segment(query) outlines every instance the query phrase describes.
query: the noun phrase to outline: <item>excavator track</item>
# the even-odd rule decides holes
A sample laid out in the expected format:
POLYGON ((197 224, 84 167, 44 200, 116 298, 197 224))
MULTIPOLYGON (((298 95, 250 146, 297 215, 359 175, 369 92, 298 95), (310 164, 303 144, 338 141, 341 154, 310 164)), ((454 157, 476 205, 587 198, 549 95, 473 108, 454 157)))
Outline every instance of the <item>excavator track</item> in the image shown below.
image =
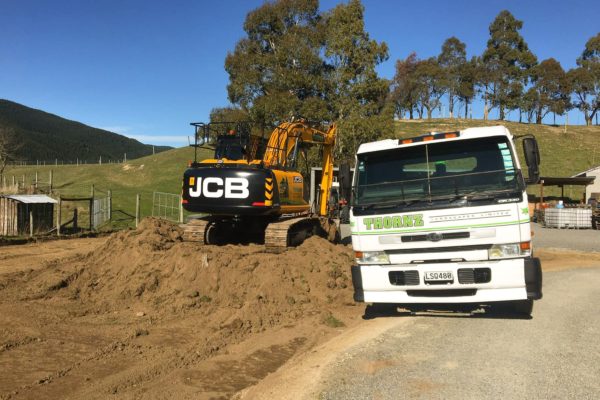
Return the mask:
POLYGON ((206 232, 209 225, 212 221, 210 218, 200 218, 198 219, 192 219, 185 224, 181 224, 180 226, 183 230, 183 240, 185 241, 196 242, 201 244, 205 244, 206 232))
POLYGON ((292 218, 271 223, 267 227, 265 231, 265 239, 264 241, 267 252, 279 253, 292 246, 298 245, 307 238, 317 233, 319 226, 319 217, 304 217, 292 218))
MULTIPOLYGON (((296 216, 270 223, 264 231, 264 243, 267 252, 278 253, 300 244, 309 237, 316 235, 326 237, 331 241, 335 241, 335 224, 329 223, 327 219, 316 216, 296 216)), ((187 223, 179 226, 183 229, 183 240, 208 245, 219 245, 238 242, 241 235, 246 234, 247 242, 259 242, 262 238, 262 232, 241 231, 229 221, 213 217, 205 217, 191 220, 187 223)))

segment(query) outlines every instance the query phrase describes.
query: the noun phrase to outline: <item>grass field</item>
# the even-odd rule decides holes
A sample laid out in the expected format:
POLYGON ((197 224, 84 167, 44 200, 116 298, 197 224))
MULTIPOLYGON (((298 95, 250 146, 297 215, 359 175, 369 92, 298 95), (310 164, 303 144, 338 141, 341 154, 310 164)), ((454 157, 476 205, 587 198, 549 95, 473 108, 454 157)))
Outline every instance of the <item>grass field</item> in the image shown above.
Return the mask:
MULTIPOLYGON (((113 198, 113 210, 120 210, 132 215, 135 211, 135 194, 141 194, 141 215, 147 216, 152 214, 152 195, 154 191, 173 193, 179 193, 181 189, 181 176, 187 165, 188 161, 193 159, 193 148, 187 147, 172 150, 134 160, 124 164, 44 166, 33 166, 8 168, 5 174, 7 182, 11 182, 13 174, 20 181, 25 174, 27 183, 31 183, 37 170, 40 182, 48 181, 49 170, 53 171, 54 189, 63 196, 89 196, 93 184, 97 195, 105 194, 110 188, 113 198)), ((540 146, 542 162, 541 167, 542 176, 569 176, 600 164, 600 126, 569 126, 566 134, 563 127, 558 127, 502 122, 515 135, 533 133, 537 138, 540 146)), ((432 131, 445 132, 462 129, 469 127, 499 125, 500 121, 434 119, 429 121, 397 121, 396 130, 390 137, 405 137, 418 135, 432 131)), ((565 188, 565 195, 575 198, 580 198, 581 187, 565 188)), ((208 150, 202 150, 199 160, 212 155, 208 150)), ((546 194, 557 195, 559 190, 545 190, 546 194)), ((539 191, 535 185, 528 190, 534 194, 539 191)))

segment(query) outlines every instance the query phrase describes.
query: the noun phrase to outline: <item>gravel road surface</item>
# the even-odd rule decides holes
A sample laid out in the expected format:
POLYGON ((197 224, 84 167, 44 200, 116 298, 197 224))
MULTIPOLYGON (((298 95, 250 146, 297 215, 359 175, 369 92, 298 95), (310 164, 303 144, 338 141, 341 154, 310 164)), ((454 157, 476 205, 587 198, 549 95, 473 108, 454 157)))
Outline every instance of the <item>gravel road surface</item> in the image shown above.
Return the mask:
POLYGON ((509 315, 469 316, 465 314, 432 313, 417 316, 395 315, 397 323, 383 334, 343 353, 326 370, 318 394, 320 399, 493 399, 600 399, 600 314, 597 309, 600 298, 600 268, 581 268, 545 273, 544 299, 535 303, 533 319, 515 319, 509 315))
POLYGON ((566 249, 588 252, 600 252, 600 230, 583 229, 579 230, 573 229, 560 229, 546 228, 536 223, 532 224, 534 233, 533 240, 534 247, 566 249))

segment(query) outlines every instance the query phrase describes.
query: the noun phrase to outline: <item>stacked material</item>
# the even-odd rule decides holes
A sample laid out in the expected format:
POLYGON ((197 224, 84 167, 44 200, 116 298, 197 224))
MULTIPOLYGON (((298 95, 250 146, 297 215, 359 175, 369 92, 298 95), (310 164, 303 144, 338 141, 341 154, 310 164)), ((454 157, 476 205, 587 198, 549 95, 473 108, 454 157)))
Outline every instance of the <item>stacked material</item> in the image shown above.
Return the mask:
POLYGON ((553 228, 589 229, 592 227, 592 210, 588 208, 547 208, 545 212, 544 220, 546 227, 553 228))

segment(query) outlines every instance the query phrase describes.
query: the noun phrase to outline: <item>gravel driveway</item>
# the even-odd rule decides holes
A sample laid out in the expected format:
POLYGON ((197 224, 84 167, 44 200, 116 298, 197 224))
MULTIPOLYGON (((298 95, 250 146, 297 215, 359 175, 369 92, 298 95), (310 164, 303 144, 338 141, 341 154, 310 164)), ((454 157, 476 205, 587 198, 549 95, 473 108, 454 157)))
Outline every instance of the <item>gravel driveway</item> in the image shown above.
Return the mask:
POLYGON ((533 243, 534 247, 545 248, 554 248, 567 249, 588 252, 600 252, 600 230, 584 229, 564 229, 546 228, 534 222, 532 226, 534 232, 533 243))

